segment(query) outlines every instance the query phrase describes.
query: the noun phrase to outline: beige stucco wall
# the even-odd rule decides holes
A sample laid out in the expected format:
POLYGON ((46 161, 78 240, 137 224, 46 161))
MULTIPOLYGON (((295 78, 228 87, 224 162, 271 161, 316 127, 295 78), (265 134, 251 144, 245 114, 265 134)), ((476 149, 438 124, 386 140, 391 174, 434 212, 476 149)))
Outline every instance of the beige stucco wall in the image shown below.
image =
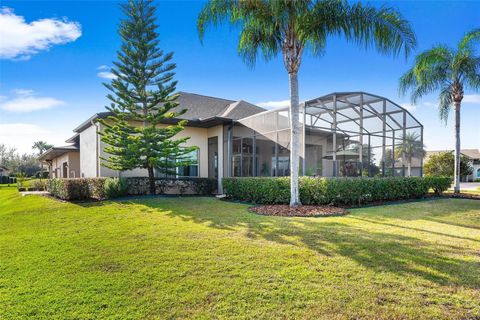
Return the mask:
MULTIPOLYGON (((94 124, 80 133, 80 161, 81 172, 84 177, 93 177, 98 175, 96 165, 102 161, 96 155, 100 153, 100 157, 108 158, 109 155, 104 152, 106 144, 100 140, 100 137, 96 134, 96 130, 94 124), (97 142, 99 150, 96 150, 97 142)), ((208 141, 207 134, 209 129, 192 127, 185 127, 185 129, 176 136, 177 138, 190 137, 184 146, 195 146, 199 147, 199 177, 208 177, 208 141)), ((105 177, 115 177, 119 176, 128 177, 134 177, 147 176, 147 169, 137 169, 120 172, 99 165, 98 171, 100 176, 105 177)), ((221 127, 216 129, 221 135, 221 127)), ((99 130, 103 130, 102 126, 99 124, 99 130)), ((219 137, 220 142, 223 138, 219 137)), ((164 127, 167 125, 160 125, 164 127)))
POLYGON ((62 167, 64 162, 66 162, 68 166, 67 174, 67 178, 78 178, 80 175, 80 156, 79 152, 68 152, 52 160, 51 171, 51 177, 63 178, 63 174, 62 167))
POLYGON ((96 126, 92 125, 81 132, 79 136, 80 140, 80 177, 97 177, 97 141, 96 126))

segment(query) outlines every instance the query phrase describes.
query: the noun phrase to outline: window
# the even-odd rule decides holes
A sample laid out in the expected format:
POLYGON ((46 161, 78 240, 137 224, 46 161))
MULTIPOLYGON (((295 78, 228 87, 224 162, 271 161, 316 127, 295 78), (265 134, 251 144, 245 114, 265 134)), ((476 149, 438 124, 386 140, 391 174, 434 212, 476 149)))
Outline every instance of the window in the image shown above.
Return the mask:
POLYGON ((193 164, 186 166, 181 167, 177 167, 176 171, 177 173, 177 177, 197 177, 199 176, 198 161, 199 156, 198 155, 198 150, 195 150, 184 156, 186 159, 191 161, 194 163, 193 164))
POLYGON ((476 173, 477 178, 480 178, 480 168, 477 169, 477 175, 476 173))
POLYGON ((198 155, 198 150, 195 150, 182 157, 184 159, 181 161, 185 161, 192 160, 193 164, 186 166, 180 167, 176 167, 172 165, 176 160, 172 158, 167 160, 168 166, 156 168, 155 176, 162 178, 171 178, 173 179, 181 177, 199 177, 198 160, 199 156, 198 155))

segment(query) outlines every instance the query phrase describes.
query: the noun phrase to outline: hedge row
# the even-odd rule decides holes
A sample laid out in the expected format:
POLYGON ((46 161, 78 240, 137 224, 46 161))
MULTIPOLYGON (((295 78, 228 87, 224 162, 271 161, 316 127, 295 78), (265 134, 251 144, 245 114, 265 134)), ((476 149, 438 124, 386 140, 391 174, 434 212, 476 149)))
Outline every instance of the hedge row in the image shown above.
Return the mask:
MULTIPOLYGON (((148 178, 141 177, 139 178, 84 178, 62 179, 49 179, 47 183, 47 190, 55 197, 65 200, 74 200, 103 199, 116 197, 126 195, 143 195, 148 193, 148 178)), ((215 179, 203 178, 162 179, 158 178, 156 181, 156 194, 188 194, 207 195, 211 194, 215 191, 217 183, 215 179)))
POLYGON ((16 177, 2 176, 0 176, 0 184, 9 184, 16 183, 16 177))
MULTIPOLYGON (((356 205, 379 201, 387 201, 418 198, 425 196, 431 188, 437 195, 448 189, 452 183, 451 178, 445 177, 390 177, 368 178, 323 178, 301 177, 299 181, 300 196, 302 204, 335 205, 356 205)), ((288 204, 290 199, 290 181, 288 177, 280 177, 278 178, 223 178, 223 184, 224 190, 228 198, 237 200, 263 204, 288 204)))
POLYGON ((54 179, 49 179, 47 183, 47 190, 55 197, 65 200, 76 200, 99 199, 105 199, 104 184, 107 178, 78 178, 66 179, 56 178, 54 179))

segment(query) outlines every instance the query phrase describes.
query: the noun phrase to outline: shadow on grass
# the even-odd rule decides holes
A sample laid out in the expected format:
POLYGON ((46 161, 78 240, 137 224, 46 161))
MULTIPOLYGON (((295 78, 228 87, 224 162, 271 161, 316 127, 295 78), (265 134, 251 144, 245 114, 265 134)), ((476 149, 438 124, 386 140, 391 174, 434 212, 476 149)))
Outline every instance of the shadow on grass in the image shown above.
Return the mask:
MULTIPOLYGON (((141 203, 151 208, 166 209, 170 211, 168 215, 207 225, 213 228, 228 230, 245 229, 246 235, 251 238, 258 238, 282 244, 297 245, 299 243, 287 239, 297 239, 305 246, 321 255, 329 256, 340 255, 353 260, 365 267, 380 272, 391 272, 401 275, 413 275, 443 285, 460 285, 476 289, 480 289, 480 278, 477 274, 480 270, 480 262, 476 261, 459 259, 449 254, 457 251, 458 247, 446 244, 438 245, 414 237, 383 232, 375 232, 343 223, 339 220, 335 221, 320 218, 302 219, 275 217, 260 217, 247 212, 247 206, 225 202, 206 201, 205 203, 190 200, 185 202, 181 209, 171 204, 162 205, 160 200, 141 201, 141 203)), ((416 229, 412 227, 412 231, 425 231, 416 229)), ((458 235, 457 239, 465 239, 458 235)), ((477 240, 469 238, 465 240, 477 240)))
MULTIPOLYGON (((246 205, 221 201, 211 198, 190 198, 137 197, 103 202, 84 203, 80 205, 88 207, 105 205, 111 203, 122 205, 139 205, 136 210, 147 212, 162 212, 169 216, 205 225, 211 228, 233 231, 243 230, 248 238, 263 239, 281 244, 298 246, 300 241, 301 245, 327 257, 339 255, 355 261, 366 268, 379 272, 389 272, 404 276, 416 276, 443 285, 459 285, 480 290, 480 278, 478 274, 480 267, 478 260, 465 260, 452 257, 460 248, 447 244, 437 244, 414 237, 384 232, 376 232, 342 222, 343 217, 334 220, 322 218, 291 218, 258 216, 248 212, 246 205)), ((425 230, 418 228, 408 227, 373 220, 375 214, 345 216, 345 218, 360 221, 407 229, 419 232, 429 232, 433 234, 465 240, 480 242, 476 239, 425 230)), ((441 212, 420 211, 416 218, 410 214, 406 214, 405 220, 421 219, 428 220, 452 214, 452 209, 458 214, 473 209, 468 206, 458 207, 450 206, 449 210, 444 208, 441 212)), ((438 222, 459 225, 455 222, 442 220, 438 222)), ((395 219, 402 219, 402 212, 395 215, 395 219)), ((391 217, 394 215, 378 214, 379 217, 391 217)))

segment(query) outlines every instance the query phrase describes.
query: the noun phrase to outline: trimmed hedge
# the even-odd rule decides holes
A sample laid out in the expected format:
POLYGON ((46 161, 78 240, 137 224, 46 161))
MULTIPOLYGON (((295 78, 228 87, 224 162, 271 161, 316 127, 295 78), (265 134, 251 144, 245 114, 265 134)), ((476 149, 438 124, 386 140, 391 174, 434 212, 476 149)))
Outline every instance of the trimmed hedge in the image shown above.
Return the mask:
MULTIPOLYGON (((83 200, 94 199, 98 200, 117 197, 125 195, 144 195, 148 193, 148 178, 141 177, 139 178, 81 178, 63 179, 61 178, 49 179, 47 183, 47 190, 55 197, 65 200, 83 200)), ((206 178, 196 178, 164 179, 156 179, 156 194, 185 194, 210 195, 216 190, 218 180, 206 178)))
POLYGON ((94 195, 98 195, 97 185, 101 181, 95 182, 87 180, 94 180, 92 179, 80 178, 64 179, 58 178, 53 179, 49 179, 47 186, 47 190, 55 197, 65 200, 82 200, 95 199, 94 195))
POLYGON ((2 176, 0 176, 0 184, 11 184, 16 183, 16 177, 2 176))
MULTIPOLYGON (((323 178, 301 177, 299 181, 300 196, 302 204, 319 205, 356 205, 379 201, 387 201, 418 198, 425 196, 431 188, 438 194, 448 189, 452 183, 451 178, 445 177, 403 177, 355 178, 323 178)), ((290 199, 290 177, 262 178, 223 178, 223 184, 224 190, 228 198, 237 200, 263 204, 288 204, 290 199)))
MULTIPOLYGON (((206 195, 210 195, 214 193, 217 188, 217 180, 209 178, 198 178, 181 178, 177 179, 161 178, 156 178, 155 180, 156 194, 176 194, 181 195, 185 194, 206 195)), ((126 179, 128 187, 128 193, 132 195, 144 195, 149 193, 149 182, 147 177, 132 177, 126 179)))

